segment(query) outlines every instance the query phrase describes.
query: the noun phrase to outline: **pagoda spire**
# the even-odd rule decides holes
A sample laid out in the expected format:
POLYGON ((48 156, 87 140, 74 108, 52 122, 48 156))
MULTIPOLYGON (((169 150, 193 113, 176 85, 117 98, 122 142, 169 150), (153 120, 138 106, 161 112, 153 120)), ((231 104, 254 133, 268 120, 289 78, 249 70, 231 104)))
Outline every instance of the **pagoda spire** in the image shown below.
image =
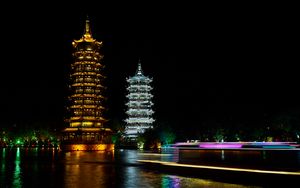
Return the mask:
POLYGON ((141 61, 139 58, 138 67, 136 73, 136 75, 143 75, 143 73, 141 65, 141 61))
POLYGON ((83 37, 87 39, 93 38, 92 37, 90 24, 90 21, 88 17, 88 15, 87 15, 85 23, 85 29, 83 37))

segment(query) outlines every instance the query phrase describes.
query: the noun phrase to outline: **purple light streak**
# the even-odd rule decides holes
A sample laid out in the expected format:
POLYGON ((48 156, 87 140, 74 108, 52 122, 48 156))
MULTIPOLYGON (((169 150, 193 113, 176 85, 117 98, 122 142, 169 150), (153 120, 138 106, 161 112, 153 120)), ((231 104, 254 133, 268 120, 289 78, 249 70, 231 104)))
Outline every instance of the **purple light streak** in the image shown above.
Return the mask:
POLYGON ((244 145, 241 143, 205 143, 203 144, 199 144, 199 147, 202 148, 240 148, 244 145))

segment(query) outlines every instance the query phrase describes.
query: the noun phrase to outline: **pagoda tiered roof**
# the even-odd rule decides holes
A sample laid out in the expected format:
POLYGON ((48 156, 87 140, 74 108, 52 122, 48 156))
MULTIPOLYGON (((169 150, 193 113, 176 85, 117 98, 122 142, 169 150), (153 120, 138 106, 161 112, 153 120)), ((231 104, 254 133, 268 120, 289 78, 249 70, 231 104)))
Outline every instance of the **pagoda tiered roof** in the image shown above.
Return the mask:
POLYGON ((78 40, 74 40, 73 43, 72 43, 75 48, 78 47, 79 44, 83 46, 87 51, 93 50, 95 46, 94 45, 98 46, 99 48, 102 44, 101 40, 100 42, 93 38, 92 35, 91 30, 90 23, 89 19, 86 19, 85 26, 85 30, 83 36, 78 40), (90 45, 92 46, 89 46, 90 45))
POLYGON ((135 75, 131 77, 127 78, 127 81, 131 83, 134 82, 144 82, 148 83, 152 82, 152 78, 148 78, 150 77, 144 75, 141 67, 141 63, 139 61, 138 66, 138 67, 135 75))

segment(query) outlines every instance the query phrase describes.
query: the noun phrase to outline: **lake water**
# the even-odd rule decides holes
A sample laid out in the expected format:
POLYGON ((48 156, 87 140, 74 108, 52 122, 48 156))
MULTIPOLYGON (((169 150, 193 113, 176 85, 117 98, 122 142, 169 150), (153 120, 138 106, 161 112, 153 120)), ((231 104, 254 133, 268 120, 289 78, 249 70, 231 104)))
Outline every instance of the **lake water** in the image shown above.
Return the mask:
POLYGON ((170 187, 233 187, 254 187, 250 186, 216 181, 208 179, 195 178, 187 177, 164 173, 153 170, 148 170, 135 161, 141 159, 157 159, 171 161, 177 160, 177 156, 170 152, 163 155, 152 153, 133 150, 116 150, 110 153, 100 152, 86 152, 82 151, 64 152, 55 149, 21 148, 0 148, 0 188, 13 187, 13 188, 26 187, 55 187, 74 188, 78 187, 82 188, 113 187, 120 187, 124 188, 131 187, 161 187, 165 188, 170 187))

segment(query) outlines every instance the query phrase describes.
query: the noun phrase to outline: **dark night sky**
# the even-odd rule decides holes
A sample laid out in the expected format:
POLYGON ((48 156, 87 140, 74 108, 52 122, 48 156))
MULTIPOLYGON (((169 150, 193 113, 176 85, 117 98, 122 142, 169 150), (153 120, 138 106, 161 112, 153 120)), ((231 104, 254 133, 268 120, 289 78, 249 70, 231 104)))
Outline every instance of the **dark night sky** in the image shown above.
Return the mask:
POLYGON ((84 19, 88 12, 91 21, 93 35, 96 39, 104 41, 104 63, 106 67, 108 105, 108 117, 121 120, 124 116, 126 87, 125 77, 135 74, 138 58, 142 59, 142 66, 145 74, 153 77, 155 118, 160 122, 167 122, 176 127, 184 126, 194 128, 201 125, 202 121, 211 118, 230 118, 241 121, 263 121, 268 116, 300 110, 300 97, 299 51, 299 21, 293 5, 253 4, 226 4, 161 6, 155 5, 135 5, 136 7, 96 4, 88 8, 83 3, 72 6, 61 6, 57 4, 25 5, 13 5, 5 7, 11 14, 1 13, 1 86, 1 121, 6 125, 41 122, 50 122, 60 126, 64 115, 64 102, 66 95, 68 72, 71 62, 72 39, 80 39, 83 32, 84 19))

